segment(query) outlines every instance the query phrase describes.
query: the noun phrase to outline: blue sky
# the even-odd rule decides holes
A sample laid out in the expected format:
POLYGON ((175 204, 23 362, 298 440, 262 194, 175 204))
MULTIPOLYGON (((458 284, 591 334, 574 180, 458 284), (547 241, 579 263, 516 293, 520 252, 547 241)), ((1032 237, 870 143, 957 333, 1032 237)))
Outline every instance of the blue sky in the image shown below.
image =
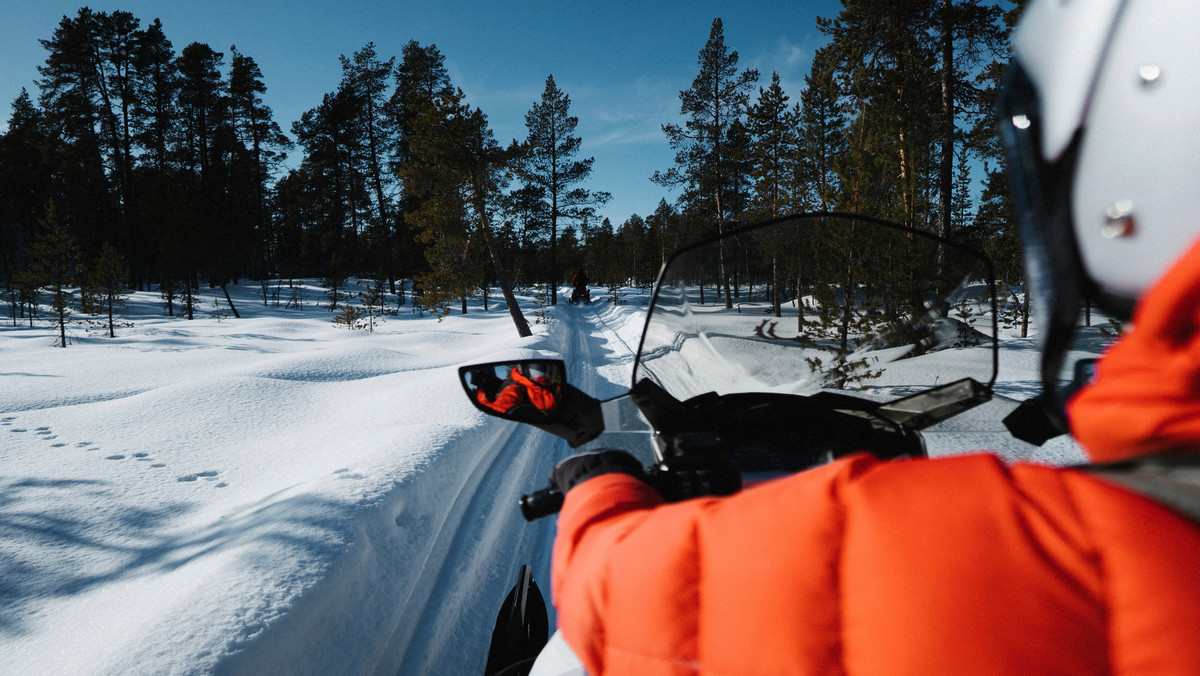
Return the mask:
MULTIPOLYGON (((837 16, 840 1, 766 2, 760 0, 665 2, 640 1, 508 0, 347 0, 335 3, 306 0, 128 0, 87 3, 95 11, 128 10, 146 24, 159 17, 177 53, 190 42, 204 42, 227 55, 230 44, 259 63, 268 91, 265 98, 286 133, 303 112, 319 104, 323 95, 334 90, 341 76, 338 55, 350 55, 371 41, 382 58, 400 55, 402 45, 413 38, 423 45, 435 44, 443 54, 454 83, 485 112, 499 142, 525 138, 524 115, 540 96, 549 74, 571 99, 571 113, 579 118, 580 157, 595 157, 594 170, 587 187, 612 193, 614 199, 600 211, 618 225, 634 213, 647 216, 668 193, 648 180, 653 171, 671 168, 673 157, 660 125, 679 120, 679 91, 689 87, 698 70, 697 55, 707 38, 713 18, 722 18, 728 48, 739 51, 739 66, 760 69, 760 86, 769 84, 771 71, 777 71, 792 102, 797 101, 814 52, 825 40, 816 29, 816 16, 837 16)), ((82 3, 59 0, 0 0, 0 129, 7 125, 12 102, 25 86, 36 99, 36 68, 47 55, 37 40, 49 38, 63 15, 75 16, 82 3)))

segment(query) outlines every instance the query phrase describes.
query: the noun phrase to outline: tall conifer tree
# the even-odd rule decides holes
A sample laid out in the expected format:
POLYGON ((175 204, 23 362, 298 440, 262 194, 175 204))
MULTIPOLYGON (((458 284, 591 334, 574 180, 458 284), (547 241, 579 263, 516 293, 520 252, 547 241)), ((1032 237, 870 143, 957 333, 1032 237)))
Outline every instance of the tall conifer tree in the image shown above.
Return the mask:
POLYGON ((479 238, 486 250, 515 326, 522 337, 531 335, 531 330, 517 303, 510 278, 503 265, 493 221, 506 173, 518 149, 499 147, 482 111, 466 104, 461 89, 443 93, 416 109, 420 112, 412 120, 409 159, 401 164, 400 175, 405 189, 419 192, 410 203, 419 205, 406 217, 421 229, 422 235, 431 246, 426 255, 432 269, 426 277, 432 286, 425 292, 440 302, 445 302, 447 292, 460 294, 466 312, 465 295, 481 278, 469 266, 471 239, 479 238))
MULTIPOLYGON (((722 20, 718 18, 712 22, 709 38, 699 54, 700 71, 689 89, 680 92, 681 114, 687 119, 682 127, 675 124, 663 125, 663 131, 676 154, 675 167, 663 173, 655 172, 653 181, 666 185, 685 185, 694 198, 707 203, 717 232, 724 232, 724 223, 730 216, 727 198, 735 179, 731 174, 732 157, 727 146, 730 127, 745 114, 750 89, 758 77, 757 69, 738 70, 738 52, 729 50, 725 45, 722 20)), ((719 273, 727 309, 732 307, 732 300, 722 247, 719 262, 719 273)))
POLYGON ((31 264, 23 273, 22 286, 49 291, 55 322, 59 330, 61 347, 67 347, 65 328, 72 311, 72 296, 70 288, 77 283, 81 254, 80 247, 66 225, 59 217, 54 203, 50 202, 47 206, 44 218, 40 222, 40 231, 29 247, 31 264))
POLYGON ((540 189, 548 218, 550 253, 551 304, 557 303, 557 286, 561 279, 558 263, 558 237, 560 217, 579 220, 594 212, 594 207, 607 201, 609 194, 574 186, 581 183, 590 175, 594 158, 576 159, 582 140, 574 135, 579 119, 569 113, 570 97, 558 88, 551 74, 547 78, 542 96, 525 115, 528 132, 527 151, 516 165, 518 175, 525 184, 540 189))

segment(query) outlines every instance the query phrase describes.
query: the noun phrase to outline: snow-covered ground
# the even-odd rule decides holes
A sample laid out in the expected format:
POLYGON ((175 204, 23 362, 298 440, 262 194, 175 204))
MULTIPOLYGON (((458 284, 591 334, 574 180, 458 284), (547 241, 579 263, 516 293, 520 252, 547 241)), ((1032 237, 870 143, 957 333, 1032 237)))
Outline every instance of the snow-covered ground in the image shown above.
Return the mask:
MULTIPOLYGON (((515 506, 518 495, 543 485, 550 465, 571 451, 565 443, 535 429, 486 417, 471 407, 457 381, 458 365, 535 356, 566 358, 571 382, 599 399, 616 396, 627 388, 646 311, 644 292, 629 291, 620 305, 601 298, 589 307, 554 306, 529 338, 520 339, 502 303, 439 320, 406 307, 370 333, 334 327, 319 290, 310 288, 303 310, 265 305, 256 283, 230 288, 242 317, 235 320, 209 293, 195 321, 164 317, 156 294, 136 294, 116 339, 75 327, 71 346, 59 349, 53 329, 6 322, 0 333, 0 674, 361 673, 480 674, 496 611, 523 562, 531 562, 546 594, 553 519, 525 525, 515 506)), ((1074 462, 1083 458, 1068 439, 1034 449, 1007 441, 994 415, 978 410, 927 434, 934 454, 982 448, 1048 462, 1074 462)), ((1033 340, 1005 338, 998 392, 1023 399, 1035 390, 1037 359, 1033 340)), ((534 299, 522 296, 527 318, 535 320, 534 299)))

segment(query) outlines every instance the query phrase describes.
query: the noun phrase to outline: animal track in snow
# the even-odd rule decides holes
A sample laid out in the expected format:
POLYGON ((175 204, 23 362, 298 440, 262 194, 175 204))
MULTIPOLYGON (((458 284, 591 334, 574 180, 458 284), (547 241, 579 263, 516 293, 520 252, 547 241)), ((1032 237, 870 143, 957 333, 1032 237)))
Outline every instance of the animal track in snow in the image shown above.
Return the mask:
POLYGON ((219 472, 214 470, 211 470, 185 475, 176 478, 178 482, 193 482, 201 478, 210 479, 210 480, 218 476, 219 472))

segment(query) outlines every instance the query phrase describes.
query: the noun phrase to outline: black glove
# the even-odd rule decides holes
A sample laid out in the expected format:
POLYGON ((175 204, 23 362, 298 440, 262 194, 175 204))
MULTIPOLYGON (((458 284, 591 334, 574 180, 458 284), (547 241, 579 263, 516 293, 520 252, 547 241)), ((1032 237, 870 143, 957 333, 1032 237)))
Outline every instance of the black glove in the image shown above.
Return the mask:
POLYGON ((630 454, 624 451, 609 449, 580 453, 567 458, 556 464, 550 473, 550 483, 564 494, 572 488, 587 479, 609 473, 623 473, 639 478, 644 478, 643 468, 640 462, 630 454))

